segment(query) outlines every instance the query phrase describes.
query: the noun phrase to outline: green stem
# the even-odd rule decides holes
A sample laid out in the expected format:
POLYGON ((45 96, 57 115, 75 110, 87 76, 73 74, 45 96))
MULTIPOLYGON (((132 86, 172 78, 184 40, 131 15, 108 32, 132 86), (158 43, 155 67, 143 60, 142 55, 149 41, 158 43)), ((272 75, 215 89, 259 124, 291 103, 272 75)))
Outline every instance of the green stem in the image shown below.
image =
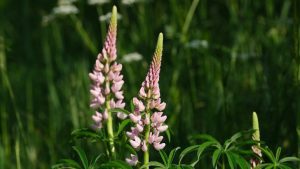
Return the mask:
MULTIPOLYGON (((147 146, 147 151, 144 152, 144 165, 149 163, 149 148, 148 143, 150 131, 150 124, 147 124, 145 127, 145 142, 147 146)), ((146 113, 146 118, 150 119, 150 114, 148 110, 146 113)), ((147 169, 149 169, 148 165, 146 168, 147 169)))
MULTIPOLYGON (((109 94, 106 98, 106 109, 108 114, 107 125, 107 130, 109 142, 109 145, 110 155, 112 159, 116 159, 116 155, 115 150, 114 141, 113 124, 112 114, 110 104, 110 98, 109 94)), ((106 86, 110 87, 109 81, 107 78, 106 82, 106 86)))
MULTIPOLYGON (((145 136, 144 136, 146 147, 147 145, 147 149, 144 153, 144 165, 148 164, 149 162, 149 156, 150 158, 149 151, 149 143, 148 145, 149 140, 150 128, 150 123, 145 126, 145 136)), ((146 115, 145 119, 150 119, 150 100, 148 99, 147 98, 146 102, 146 106, 145 117, 146 115)), ((149 99, 151 95, 151 93, 149 89, 147 96, 148 94, 148 97, 149 99)), ((147 166, 146 169, 149 169, 149 166, 147 166)))
POLYGON ((224 160, 225 157, 223 155, 222 160, 222 169, 225 169, 225 158, 224 160))

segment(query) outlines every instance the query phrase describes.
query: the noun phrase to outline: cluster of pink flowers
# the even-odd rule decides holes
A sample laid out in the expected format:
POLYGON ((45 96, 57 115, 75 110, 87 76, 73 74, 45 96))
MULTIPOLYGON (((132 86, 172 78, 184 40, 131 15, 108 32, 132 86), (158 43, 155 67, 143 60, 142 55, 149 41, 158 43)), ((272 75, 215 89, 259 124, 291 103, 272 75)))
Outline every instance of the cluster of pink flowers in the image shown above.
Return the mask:
POLYGON ((133 148, 138 149, 136 150, 142 149, 144 152, 148 150, 148 145, 151 143, 156 150, 160 150, 165 147, 165 143, 161 143, 163 136, 160 136, 160 133, 165 131, 169 128, 164 123, 167 118, 168 117, 161 112, 166 108, 166 103, 162 102, 160 98, 159 79, 160 67, 161 63, 162 47, 162 35, 160 35, 158 46, 154 55, 153 60, 151 64, 145 80, 142 84, 142 86, 139 92, 139 98, 133 98, 134 110, 129 116, 131 120, 136 125, 133 127, 131 127, 131 131, 126 133, 130 139, 129 141, 133 148), (148 132, 145 131, 148 126, 149 128, 148 132))
MULTIPOLYGON (((115 61, 117 57, 116 48, 117 25, 116 18, 112 17, 109 28, 108 32, 102 52, 98 56, 94 68, 93 72, 89 74, 89 76, 93 83, 90 92, 92 96, 90 107, 94 108, 96 110, 95 114, 91 117, 95 123, 93 127, 96 129, 102 128, 103 123, 108 117, 108 109, 107 111, 108 106, 111 108, 124 108, 125 104, 123 101, 124 97, 123 94, 122 87, 124 83, 123 79, 123 75, 121 74, 122 66, 115 61), (102 108, 102 112, 96 111, 100 108, 102 108), (109 105, 103 105, 107 103, 109 105)), ((124 113, 118 113, 118 117, 123 119, 127 117, 124 113)))

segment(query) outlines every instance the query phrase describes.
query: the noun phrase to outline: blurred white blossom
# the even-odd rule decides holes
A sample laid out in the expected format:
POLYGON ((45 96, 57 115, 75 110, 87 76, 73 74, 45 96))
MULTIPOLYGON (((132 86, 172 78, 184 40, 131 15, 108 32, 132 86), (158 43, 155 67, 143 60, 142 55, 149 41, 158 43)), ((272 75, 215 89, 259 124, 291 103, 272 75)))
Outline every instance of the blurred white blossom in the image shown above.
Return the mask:
POLYGON ((88 4, 91 5, 101 5, 109 2, 109 0, 88 0, 88 4))
POLYGON ((55 17, 59 16, 63 16, 72 14, 76 14, 80 11, 78 9, 73 3, 77 1, 78 0, 59 0, 56 6, 53 8, 51 13, 45 16, 43 16, 42 21, 42 25, 46 25, 50 22, 55 19, 55 17))
POLYGON ((56 15, 64 15, 75 14, 79 12, 77 7, 75 5, 69 4, 67 5, 61 5, 54 8, 53 9, 53 14, 56 15))
MULTIPOLYGON (((99 21, 104 22, 105 21, 109 21, 111 17, 111 12, 108 13, 100 16, 99 17, 99 21)), ((117 18, 119 21, 122 17, 120 14, 117 14, 117 18)))
POLYGON ((194 40, 193 40, 187 43, 186 46, 186 47, 191 48, 197 48, 201 47, 204 48, 208 48, 208 41, 206 40, 202 40, 196 39, 194 40))
POLYGON ((138 2, 142 2, 144 0, 123 0, 120 2, 124 5, 131 5, 138 2))
POLYGON ((143 57, 140 53, 136 52, 132 52, 134 53, 129 53, 123 56, 123 62, 127 62, 128 63, 136 61, 138 61, 142 60, 143 57))

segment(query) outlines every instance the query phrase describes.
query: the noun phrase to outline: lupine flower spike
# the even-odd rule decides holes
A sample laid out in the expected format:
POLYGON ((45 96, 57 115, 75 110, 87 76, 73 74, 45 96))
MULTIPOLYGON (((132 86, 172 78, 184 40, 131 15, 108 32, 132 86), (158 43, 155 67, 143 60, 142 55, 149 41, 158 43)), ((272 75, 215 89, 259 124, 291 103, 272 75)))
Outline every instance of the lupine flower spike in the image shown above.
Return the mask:
MULTIPOLYGON (((93 128, 97 130, 102 128, 106 123, 108 138, 109 136, 110 141, 109 143, 111 156, 113 157, 115 153, 113 138, 113 130, 112 115, 110 110, 113 108, 124 108, 125 104, 123 101, 124 97, 123 94, 122 87, 124 83, 123 79, 123 75, 121 75, 122 65, 116 62, 117 54, 116 46, 117 26, 117 8, 114 6, 112 10, 112 16, 110 22, 109 28, 103 48, 101 52, 98 56, 95 64, 93 72, 89 74, 92 84, 90 91, 92 98, 90 106, 95 109, 95 113, 92 117, 94 123, 93 128)), ((118 117, 123 119, 126 118, 126 115, 121 113, 117 113, 118 117)))
MULTIPOLYGON (((252 136, 252 139, 255 141, 260 141, 260 136, 259 125, 258 118, 256 112, 253 112, 253 129, 255 130, 252 136)), ((259 143, 256 145, 252 146, 252 151, 257 155, 260 157, 262 157, 262 154, 260 148, 259 150, 260 143, 259 143)), ((259 164, 262 162, 260 159, 256 158, 252 158, 250 161, 251 165, 251 169, 253 169, 259 164)))
POLYGON ((166 103, 161 102, 159 85, 159 76, 161 63, 163 44, 163 35, 164 34, 160 33, 158 38, 157 45, 153 58, 153 59, 148 72, 146 78, 142 84, 138 97, 133 98, 134 110, 129 116, 131 120, 135 125, 132 127, 130 132, 127 132, 127 135, 130 139, 130 145, 137 150, 142 149, 144 152, 144 164, 147 164, 149 161, 149 146, 152 145, 156 150, 160 150, 164 148, 166 144, 162 143, 163 137, 159 135, 168 129, 168 126, 164 124, 164 123, 167 118, 168 117, 161 112, 166 108, 166 103))

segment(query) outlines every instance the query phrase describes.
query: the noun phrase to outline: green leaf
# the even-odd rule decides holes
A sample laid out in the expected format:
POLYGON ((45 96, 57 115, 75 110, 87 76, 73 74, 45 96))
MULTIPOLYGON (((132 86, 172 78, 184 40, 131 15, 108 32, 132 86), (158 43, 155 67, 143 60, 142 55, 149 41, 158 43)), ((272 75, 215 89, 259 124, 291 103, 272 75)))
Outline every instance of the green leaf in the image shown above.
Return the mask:
POLYGON ((213 167, 214 168, 216 168, 216 166, 218 162, 218 160, 222 152, 222 149, 216 149, 213 153, 212 159, 213 167))
POLYGON ((280 163, 279 168, 284 169, 292 169, 292 168, 286 165, 281 164, 280 163))
POLYGON ((281 151, 281 147, 278 147, 276 151, 276 161, 279 161, 281 151))
POLYGON ((94 167, 97 162, 100 158, 104 156, 104 154, 102 153, 100 154, 95 158, 91 164, 92 167, 94 167))
POLYGON ((244 131, 236 133, 229 139, 225 141, 224 145, 224 149, 227 150, 231 145, 232 144, 238 140, 236 139, 238 139, 244 135, 247 134, 253 133, 254 130, 251 129, 251 130, 244 131))
POLYGON ((155 167, 166 168, 164 165, 156 161, 152 161, 148 163, 143 165, 143 167, 142 165, 140 169, 147 168, 148 167, 152 167, 150 166, 155 167))
POLYGON ((124 109, 118 108, 113 108, 115 109, 111 109, 110 111, 115 113, 120 112, 127 114, 127 115, 131 113, 130 112, 124 109))
POLYGON ((72 137, 77 139, 84 138, 89 138, 98 140, 102 140, 103 138, 93 130, 88 128, 80 128, 82 129, 77 129, 72 131, 71 135, 72 137))
POLYGON ((272 151, 267 147, 263 148, 261 147, 259 148, 263 151, 261 152, 266 155, 269 159, 270 160, 274 163, 276 163, 276 159, 272 151))
POLYGON ((136 151, 135 150, 131 145, 127 144, 126 144, 125 148, 132 154, 137 155, 136 151))
POLYGON ((274 164, 270 163, 262 163, 264 164, 260 164, 254 169, 260 169, 265 168, 269 166, 272 166, 274 164))
POLYGON ((130 165, 123 161, 119 160, 114 160, 116 161, 110 161, 106 163, 101 165, 100 168, 107 169, 107 168, 114 169, 132 169, 132 167, 130 165))
POLYGON ((68 167, 76 169, 81 169, 81 166, 75 161, 71 159, 64 159, 60 160, 58 164, 53 165, 51 168, 54 169, 60 169, 67 166, 68 167))
POLYGON ((168 162, 167 164, 168 157, 166 153, 165 154, 164 150, 160 150, 159 153, 164 163, 164 166, 165 164, 167 167, 168 162))
POLYGON ((119 160, 115 160, 117 161, 110 161, 107 163, 101 165, 100 168, 103 168, 108 169, 106 168, 115 169, 132 169, 132 167, 123 161, 119 160))
POLYGON ((195 166, 198 162, 200 159, 202 154, 206 149, 215 144, 217 143, 213 141, 208 141, 206 142, 202 143, 204 144, 199 145, 197 152, 197 160, 194 161, 191 165, 191 166, 195 166))
POLYGON ((131 112, 134 112, 135 107, 133 103, 133 100, 131 100, 130 104, 131 112))
POLYGON ((171 141, 171 135, 169 127, 166 131, 166 133, 168 140, 169 144, 171 141))
POLYGON ((119 127, 116 135, 116 138, 123 130, 131 121, 130 119, 126 119, 127 120, 123 120, 121 123, 120 125, 119 123, 119 127))
POLYGON ((291 162, 300 162, 300 159, 296 157, 287 157, 283 158, 279 161, 280 163, 291 162))
POLYGON ((183 164, 179 165, 178 165, 177 169, 193 169, 195 168, 189 165, 183 164))
POLYGON ((231 152, 229 151, 227 152, 225 152, 229 165, 231 169, 234 169, 235 167, 235 166, 234 159, 235 161, 234 157, 233 157, 231 152))
POLYGON ((87 157, 85 153, 81 148, 75 146, 71 147, 76 151, 81 160, 82 163, 84 167, 84 169, 88 169, 88 161, 87 157))
POLYGON ((176 152, 177 151, 181 148, 179 147, 177 147, 171 151, 168 158, 168 165, 169 167, 172 163, 175 156, 176 152))
POLYGON ((183 150, 179 156, 179 164, 181 164, 181 162, 184 157, 185 156, 189 153, 190 153, 197 150, 199 146, 200 145, 195 145, 188 147, 183 150))
POLYGON ((250 165, 248 161, 247 161, 241 156, 235 153, 230 154, 232 155, 235 160, 234 160, 238 165, 238 167, 239 165, 241 169, 249 169, 250 167, 250 165))
POLYGON ((197 134, 199 135, 195 135, 190 138, 194 139, 198 139, 212 141, 219 143, 217 139, 216 140, 213 136, 206 134, 197 134))

